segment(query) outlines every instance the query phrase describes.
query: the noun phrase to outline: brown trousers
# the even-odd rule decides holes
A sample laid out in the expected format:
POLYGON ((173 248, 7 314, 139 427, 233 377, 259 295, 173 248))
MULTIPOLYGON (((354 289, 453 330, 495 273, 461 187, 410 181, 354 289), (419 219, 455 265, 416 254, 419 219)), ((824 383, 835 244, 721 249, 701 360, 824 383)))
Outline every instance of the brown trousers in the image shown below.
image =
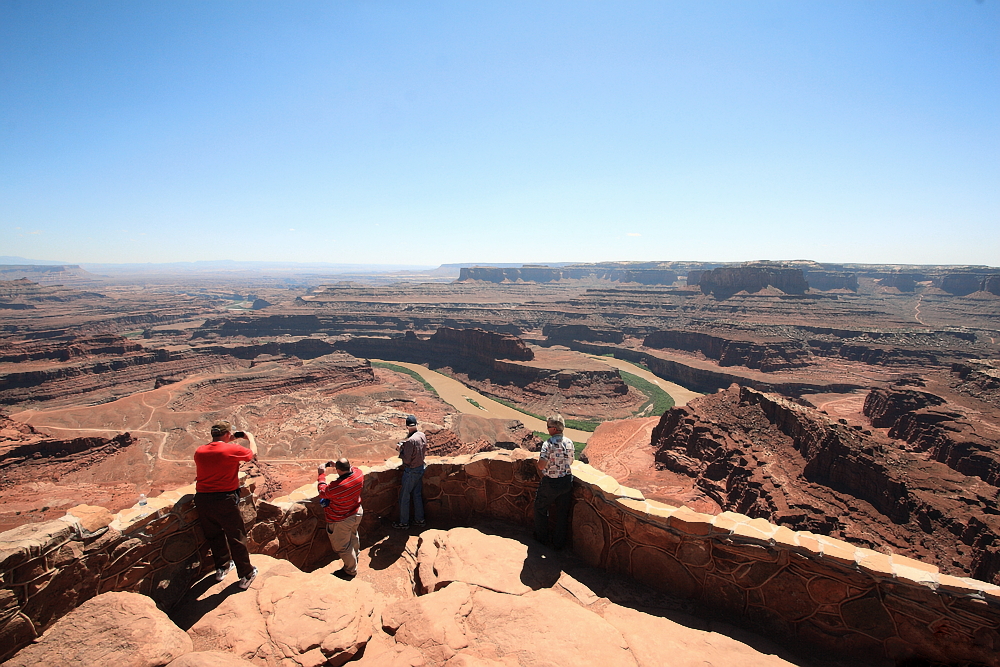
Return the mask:
POLYGON ((357 573, 357 569, 360 543, 358 529, 364 511, 360 508, 357 513, 340 521, 327 524, 327 532, 332 548, 342 560, 344 572, 354 577, 357 573))

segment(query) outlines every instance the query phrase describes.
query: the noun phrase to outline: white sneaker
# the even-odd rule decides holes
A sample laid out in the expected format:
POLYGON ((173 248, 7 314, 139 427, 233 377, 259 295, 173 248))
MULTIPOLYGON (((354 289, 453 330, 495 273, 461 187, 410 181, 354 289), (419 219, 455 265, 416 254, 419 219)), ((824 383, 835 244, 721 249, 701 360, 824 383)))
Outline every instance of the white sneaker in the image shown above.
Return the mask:
POLYGON ((221 582, 231 570, 235 567, 235 564, 231 559, 226 566, 222 568, 217 568, 215 575, 216 581, 221 582))
POLYGON ((257 575, 258 571, 256 567, 254 567, 250 574, 244 577, 239 580, 239 588, 245 590, 250 587, 251 584, 257 575))

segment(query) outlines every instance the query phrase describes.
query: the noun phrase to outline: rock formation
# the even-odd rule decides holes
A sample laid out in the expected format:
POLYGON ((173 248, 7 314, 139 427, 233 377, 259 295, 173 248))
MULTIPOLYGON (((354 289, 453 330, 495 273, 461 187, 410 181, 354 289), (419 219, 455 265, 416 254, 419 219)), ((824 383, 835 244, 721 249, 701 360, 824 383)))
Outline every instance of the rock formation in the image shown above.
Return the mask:
POLYGON ((888 429, 888 436, 907 442, 912 451, 924 453, 931 459, 942 463, 961 474, 976 476, 992 486, 1000 486, 1000 456, 997 452, 993 430, 972 419, 957 406, 949 405, 945 399, 930 393, 896 386, 888 388, 872 390, 866 400, 864 410, 874 426, 888 429))
POLYGON ((950 294, 958 296, 964 296, 980 290, 985 277, 982 273, 978 272, 969 271, 960 273, 947 273, 939 278, 939 282, 941 289, 950 294))
POLYGON ((675 408, 665 414, 651 436, 657 463, 669 470, 687 475, 724 509, 737 511, 798 530, 810 530, 874 548, 884 548, 934 562, 947 569, 986 580, 995 580, 1000 572, 996 550, 1000 532, 995 485, 961 474, 947 466, 895 448, 889 439, 842 425, 818 412, 766 394, 734 385, 728 390, 693 401, 685 408, 675 408))
POLYGON ((526 429, 520 421, 487 418, 469 414, 458 414, 453 417, 450 428, 438 430, 424 430, 428 440, 428 453, 437 456, 451 456, 503 449, 509 450, 518 448, 530 451, 538 451, 542 440, 526 429))
POLYGON ((4 663, 5 667, 35 667, 39 665, 145 665, 156 666, 170 664, 173 659, 191 651, 192 639, 159 610, 152 599, 140 594, 124 592, 110 592, 89 600, 59 620, 36 642, 22 650, 12 659, 4 663))
POLYGON ((902 415, 922 408, 941 405, 945 403, 944 399, 929 393, 907 388, 906 386, 888 388, 874 388, 865 399, 864 414, 870 419, 873 426, 881 428, 891 428, 902 415))
POLYGON ((758 263, 732 267, 720 267, 701 274, 698 284, 704 294, 711 294, 719 298, 727 298, 743 290, 752 294, 771 286, 787 294, 803 294, 810 288, 804 277, 802 269, 764 263, 758 263))
POLYGON ((1000 295, 1000 274, 993 274, 984 277, 981 285, 980 286, 980 291, 987 292, 996 295, 1000 295))
POLYGON ((781 340, 761 341, 759 337, 755 340, 734 340, 699 332, 681 331, 660 331, 648 335, 643 342, 643 346, 655 349, 669 348, 703 353, 707 358, 716 359, 721 367, 740 365, 767 372, 807 366, 810 362, 808 349, 794 341, 781 340))
POLYGON ((608 329, 596 329, 585 325, 561 324, 546 324, 543 328, 542 332, 549 342, 555 344, 564 344, 570 341, 592 341, 619 344, 624 342, 624 334, 620 330, 608 329))
POLYGON ((853 292, 857 292, 859 287, 857 276, 854 272, 838 271, 816 270, 804 270, 804 278, 812 289, 825 291, 834 290, 848 290, 853 292))
POLYGON ((276 667, 291 664, 297 666, 331 664, 339 665, 354 659, 372 638, 375 595, 371 586, 361 581, 351 584, 334 577, 304 573, 289 562, 256 555, 253 559, 259 573, 248 592, 227 597, 219 603, 214 600, 232 581, 217 584, 199 596, 185 601, 173 614, 179 623, 187 627, 195 650, 225 652, 255 663, 276 667))
POLYGON ((1000 409, 1000 370, 994 362, 984 361, 966 363, 956 363, 952 365, 952 373, 957 379, 955 389, 964 394, 975 398, 1000 409))
POLYGON ((476 329, 467 329, 461 330, 445 327, 437 330, 429 339, 429 347, 439 356, 447 358, 457 355, 488 364, 497 359, 505 359, 527 361, 534 359, 534 352, 519 338, 509 334, 497 333, 476 329))

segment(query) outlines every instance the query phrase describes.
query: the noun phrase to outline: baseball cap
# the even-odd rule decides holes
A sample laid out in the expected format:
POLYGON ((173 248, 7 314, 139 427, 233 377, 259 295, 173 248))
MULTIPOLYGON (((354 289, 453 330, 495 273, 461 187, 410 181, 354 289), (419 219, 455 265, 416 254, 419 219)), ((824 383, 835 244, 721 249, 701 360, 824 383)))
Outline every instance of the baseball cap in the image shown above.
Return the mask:
POLYGON ((406 420, 406 426, 416 426, 418 422, 417 423, 417 419, 414 415, 410 414, 412 415, 407 415, 406 420))

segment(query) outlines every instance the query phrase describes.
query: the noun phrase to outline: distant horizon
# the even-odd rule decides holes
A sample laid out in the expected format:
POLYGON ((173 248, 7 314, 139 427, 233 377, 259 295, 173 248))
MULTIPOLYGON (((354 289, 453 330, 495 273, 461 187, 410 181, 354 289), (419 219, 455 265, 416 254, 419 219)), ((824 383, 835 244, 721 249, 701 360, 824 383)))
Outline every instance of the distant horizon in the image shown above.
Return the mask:
POLYGON ((102 268, 182 268, 224 264, 242 267, 276 270, 281 268, 294 269, 316 268, 331 272, 381 273, 434 271, 449 268, 493 267, 500 268, 518 268, 528 265, 533 265, 557 268, 575 265, 627 263, 690 263, 727 265, 766 262, 785 264, 808 262, 824 265, 843 266, 901 266, 924 267, 962 267, 992 269, 1000 271, 1000 267, 984 264, 929 263, 925 264, 887 262, 822 262, 805 258, 790 260, 758 259, 735 262, 725 262, 714 260, 682 259, 608 260, 597 262, 574 262, 570 261, 544 262, 450 262, 434 265, 350 264, 319 262, 283 262, 249 261, 225 259, 184 262, 144 262, 130 263, 66 262, 32 259, 13 256, 0 256, 0 266, 77 266, 85 270, 89 267, 102 268))

